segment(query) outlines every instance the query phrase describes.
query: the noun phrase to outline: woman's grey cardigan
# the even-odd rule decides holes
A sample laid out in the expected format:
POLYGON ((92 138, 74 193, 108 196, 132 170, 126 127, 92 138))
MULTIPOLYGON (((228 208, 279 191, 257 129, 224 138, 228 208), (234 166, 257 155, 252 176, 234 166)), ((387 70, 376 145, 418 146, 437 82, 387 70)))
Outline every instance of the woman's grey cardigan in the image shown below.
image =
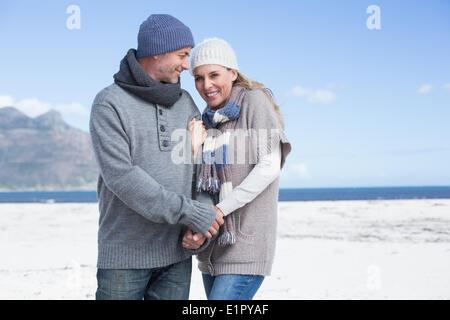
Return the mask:
MULTIPOLYGON (((199 268, 202 272, 210 275, 235 274, 270 275, 275 253, 277 221, 278 195, 279 177, 251 202, 232 213, 235 217, 236 243, 228 246, 222 247, 218 245, 217 238, 204 250, 198 254, 199 268)), ((291 150, 291 146, 285 135, 279 118, 266 94, 262 90, 256 89, 247 91, 242 103, 241 114, 235 128, 238 140, 245 134, 245 150, 241 145, 230 151, 232 159, 227 159, 231 163, 232 179, 233 186, 239 185, 249 174, 258 160, 258 156, 275 152, 275 148, 281 148, 282 157, 280 167, 284 165, 285 159, 291 150)))

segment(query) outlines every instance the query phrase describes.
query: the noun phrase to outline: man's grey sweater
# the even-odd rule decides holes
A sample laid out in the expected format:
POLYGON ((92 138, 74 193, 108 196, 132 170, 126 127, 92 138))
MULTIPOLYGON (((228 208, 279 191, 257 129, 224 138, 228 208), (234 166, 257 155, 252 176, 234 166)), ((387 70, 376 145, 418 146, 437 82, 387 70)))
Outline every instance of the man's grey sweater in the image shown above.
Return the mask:
POLYGON ((192 164, 177 164, 172 161, 171 152, 178 141, 171 141, 172 131, 179 129, 188 130, 188 122, 199 113, 190 95, 183 90, 180 98, 170 107, 166 107, 146 101, 133 94, 116 84, 112 84, 97 95, 92 106, 90 126, 91 137, 100 172, 98 183, 98 193, 100 214, 98 238, 98 268, 113 269, 142 269, 166 266, 190 258, 190 253, 182 248, 181 241, 187 226, 205 235, 215 218, 215 212, 209 204, 191 200, 193 168, 192 164))

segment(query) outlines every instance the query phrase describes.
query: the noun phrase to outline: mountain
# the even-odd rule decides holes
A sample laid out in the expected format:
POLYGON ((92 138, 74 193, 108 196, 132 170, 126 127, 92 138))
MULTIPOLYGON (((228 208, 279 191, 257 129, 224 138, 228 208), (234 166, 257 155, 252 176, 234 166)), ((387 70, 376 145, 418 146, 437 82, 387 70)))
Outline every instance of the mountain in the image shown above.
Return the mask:
POLYGON ((0 190, 4 191, 27 190, 57 191, 62 190, 95 190, 98 173, 98 169, 93 152, 89 134, 80 130, 73 128, 64 122, 59 112, 53 110, 35 118, 30 118, 13 107, 0 108, 0 190))

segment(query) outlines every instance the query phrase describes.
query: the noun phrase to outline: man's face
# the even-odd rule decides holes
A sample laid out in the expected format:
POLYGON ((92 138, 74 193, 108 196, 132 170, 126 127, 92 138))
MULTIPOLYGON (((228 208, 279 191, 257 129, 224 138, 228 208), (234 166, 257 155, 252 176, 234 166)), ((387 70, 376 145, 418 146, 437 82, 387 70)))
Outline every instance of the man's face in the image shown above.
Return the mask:
POLYGON ((161 82, 172 83, 177 83, 180 75, 182 71, 189 69, 189 56, 191 51, 191 47, 186 47, 181 49, 171 52, 164 54, 158 56, 155 73, 156 80, 161 82))

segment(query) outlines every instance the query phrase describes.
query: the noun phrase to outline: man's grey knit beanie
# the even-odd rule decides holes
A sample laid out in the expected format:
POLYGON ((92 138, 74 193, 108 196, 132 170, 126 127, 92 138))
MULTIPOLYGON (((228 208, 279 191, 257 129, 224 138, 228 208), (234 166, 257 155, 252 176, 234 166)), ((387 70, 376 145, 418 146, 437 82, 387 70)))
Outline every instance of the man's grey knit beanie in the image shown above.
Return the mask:
POLYGON ((138 46, 136 56, 136 58, 140 58, 162 54, 174 51, 186 47, 194 47, 195 45, 192 33, 190 29, 180 21, 172 16, 167 14, 154 14, 149 17, 140 25, 140 29, 138 35, 138 46))

